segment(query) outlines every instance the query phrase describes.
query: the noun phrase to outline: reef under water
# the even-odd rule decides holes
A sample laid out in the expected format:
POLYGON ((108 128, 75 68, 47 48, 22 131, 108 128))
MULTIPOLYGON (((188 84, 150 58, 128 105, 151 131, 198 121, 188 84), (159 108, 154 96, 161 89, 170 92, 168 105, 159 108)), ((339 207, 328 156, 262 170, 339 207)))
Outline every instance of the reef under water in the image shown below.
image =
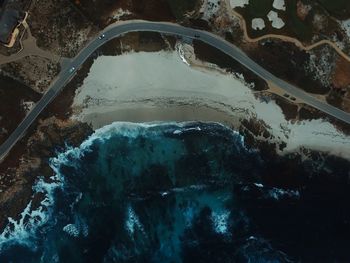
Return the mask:
POLYGON ((141 124, 117 122, 97 130, 78 147, 66 149, 50 160, 50 164, 56 175, 48 182, 39 177, 33 191, 44 196, 40 206, 32 208, 30 202, 18 221, 12 219, 0 236, 0 262, 212 262, 279 262, 337 260, 349 260, 348 250, 350 242, 349 162, 333 158, 315 160, 303 160, 295 155, 267 159, 260 151, 246 147, 242 135, 220 124, 195 122, 177 123, 145 123, 141 124))

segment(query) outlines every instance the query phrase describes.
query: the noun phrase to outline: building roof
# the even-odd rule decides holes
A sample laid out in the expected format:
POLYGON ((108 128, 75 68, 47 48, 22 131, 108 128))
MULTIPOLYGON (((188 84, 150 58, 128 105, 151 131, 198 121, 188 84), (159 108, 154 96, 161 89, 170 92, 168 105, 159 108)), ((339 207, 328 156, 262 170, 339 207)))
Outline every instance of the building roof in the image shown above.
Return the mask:
POLYGON ((19 21, 20 17, 20 12, 16 10, 12 9, 5 9, 1 11, 0 16, 0 42, 4 43, 8 43, 10 39, 12 33, 14 29, 17 25, 19 21))

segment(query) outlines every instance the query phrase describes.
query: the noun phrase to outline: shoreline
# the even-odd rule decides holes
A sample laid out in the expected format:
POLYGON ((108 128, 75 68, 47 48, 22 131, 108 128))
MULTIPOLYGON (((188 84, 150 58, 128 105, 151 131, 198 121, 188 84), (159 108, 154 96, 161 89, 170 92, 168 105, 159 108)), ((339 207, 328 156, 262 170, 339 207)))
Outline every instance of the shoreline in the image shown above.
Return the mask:
POLYGON ((280 106, 273 100, 273 96, 261 93, 256 93, 253 83, 247 83, 243 76, 226 72, 201 62, 192 54, 193 50, 189 49, 182 53, 182 47, 176 51, 164 51, 149 53, 142 52, 136 53, 125 53, 118 56, 99 56, 92 65, 89 73, 75 93, 72 119, 90 124, 96 129, 116 121, 142 122, 157 121, 210 121, 222 123, 239 131, 243 128, 254 137, 258 145, 262 143, 273 145, 278 155, 284 155, 292 153, 300 153, 307 159, 311 151, 327 153, 350 160, 350 142, 349 137, 324 118, 309 120, 288 119, 280 106), (125 72, 125 65, 129 67, 125 72), (195 67, 199 65, 208 67, 195 67))
POLYGON ((222 111, 207 106, 181 105, 165 107, 158 106, 150 107, 142 107, 140 104, 138 107, 130 108, 122 108, 100 113, 96 112, 85 115, 81 121, 90 124, 94 131, 114 122, 132 122, 136 123, 149 122, 169 122, 173 121, 178 122, 196 121, 211 122, 216 122, 221 123, 231 128, 237 129, 239 125, 239 118, 222 111))
MULTIPOLYGON (((273 153, 282 156, 295 153, 302 155, 306 159, 311 156, 308 150, 336 156, 350 161, 350 155, 343 149, 334 149, 331 151, 327 144, 321 145, 317 145, 317 140, 310 139, 311 148, 307 145, 303 146, 297 139, 291 139, 287 142, 276 136, 270 133, 271 131, 267 129, 261 121, 251 116, 244 118, 243 114, 241 115, 230 112, 223 106, 220 108, 203 104, 202 105, 188 104, 167 106, 163 105, 146 106, 142 103, 135 103, 134 106, 121 107, 112 109, 104 108, 104 111, 94 112, 85 115, 78 121, 90 125, 94 131, 116 122, 146 123, 153 122, 210 122, 222 124, 233 130, 239 132, 249 141, 248 146, 255 148, 260 148, 267 144, 273 147, 273 153), (286 144, 292 144, 287 147, 286 144)), ((318 135, 333 135, 320 131, 318 135)))
MULTIPOLYGON (((164 68, 164 72, 154 68, 156 64, 152 63, 152 67, 147 66, 148 58, 143 61, 145 65, 141 71, 134 68, 133 59, 127 61, 133 70, 131 76, 126 76, 125 63, 120 63, 122 76, 116 76, 108 70, 112 69, 116 70, 116 65, 114 61, 109 61, 110 65, 101 72, 94 73, 94 63, 103 57, 89 60, 80 72, 54 101, 47 110, 42 127, 37 128, 36 135, 31 134, 24 159, 31 161, 33 157, 41 156, 41 167, 29 171, 33 174, 44 174, 47 181, 53 172, 46 161, 57 154, 56 149, 63 150, 68 145, 78 147, 98 129, 115 121, 132 122, 153 122, 160 121, 184 122, 188 121, 199 122, 214 122, 222 124, 238 132, 245 137, 245 142, 249 147, 260 150, 263 157, 268 161, 283 160, 293 166, 299 160, 325 160, 330 157, 342 158, 341 153, 350 141, 341 141, 340 132, 336 132, 334 126, 321 117, 316 120, 297 121, 297 119, 287 118, 282 109, 271 96, 259 93, 251 85, 256 83, 244 74, 240 76, 225 72, 222 68, 213 66, 209 68, 204 59, 198 66, 198 58, 192 55, 193 50, 185 47, 184 58, 191 66, 185 65, 178 55, 177 59, 192 75, 186 78, 184 74, 178 74, 179 66, 164 68), (285 141, 291 137, 296 139, 306 132, 306 137, 302 143, 291 140, 291 144, 297 146, 303 143, 317 145, 316 149, 290 148, 283 152, 285 141), (172 80, 159 85, 142 79, 147 74, 141 74, 148 69, 157 73, 150 77, 154 80, 161 78, 167 79, 169 73, 172 80), (217 76, 221 79, 227 80, 223 83, 215 79, 211 84, 210 88, 202 85, 208 82, 202 78, 194 78, 198 74, 205 74, 212 77, 217 76), (297 135, 289 131, 305 125, 309 130, 299 130, 297 135), (325 131, 330 133, 314 139, 315 132, 325 131), (173 84, 179 82, 181 77, 186 79, 187 86, 173 84), (88 88, 88 92, 80 97, 77 104, 77 95, 88 88), (91 76, 90 87, 84 87, 91 76), (110 83, 110 78, 115 78, 119 82, 110 83), (327 152, 333 146, 337 152, 327 152), (129 80, 140 79, 138 84, 129 80), (59 123, 62 119, 62 125, 52 125, 59 123), (122 88, 126 83, 128 88, 122 88), (53 118, 50 122, 48 117, 53 118)), ((0 229, 10 216, 16 221, 30 199, 33 192, 32 183, 23 187, 29 193, 17 193, 2 206, 4 211, 0 218, 0 229), (13 211, 5 211, 6 207, 13 202, 13 211), (22 204, 18 202, 21 195, 22 204)), ((112 60, 125 56, 134 57, 135 53, 119 54, 112 60)), ((171 58, 173 51, 166 51, 165 57, 171 58)), ((23 174, 30 172, 22 170, 23 174)), ((159 58, 165 54, 158 54, 159 58)))

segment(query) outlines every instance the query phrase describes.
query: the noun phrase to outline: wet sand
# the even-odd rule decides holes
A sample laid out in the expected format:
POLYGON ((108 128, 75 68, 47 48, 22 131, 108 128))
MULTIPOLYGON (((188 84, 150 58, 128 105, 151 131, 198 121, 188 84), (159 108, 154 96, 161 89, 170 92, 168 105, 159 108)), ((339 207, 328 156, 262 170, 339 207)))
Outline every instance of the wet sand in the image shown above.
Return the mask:
POLYGON ((197 121, 218 122, 230 127, 234 128, 239 126, 239 121, 237 117, 222 111, 204 106, 198 106, 184 105, 182 106, 156 107, 142 107, 142 106, 131 108, 125 108, 102 113, 92 113, 84 116, 83 121, 91 124, 94 129, 98 129, 106 125, 116 121, 135 122, 171 121, 197 121))
POLYGON ((260 131, 266 131, 267 137, 250 130, 258 140, 285 145, 284 149, 276 149, 277 153, 284 154, 298 152, 303 153, 303 149, 327 152, 350 160, 350 138, 325 119, 319 118, 314 120, 296 121, 287 120, 281 108, 271 97, 267 96, 256 97, 254 93, 254 84, 247 83, 242 76, 226 73, 213 67, 199 68, 190 66, 180 47, 180 51, 176 52, 134 53, 123 54, 119 56, 103 56, 96 59, 93 64, 87 77, 83 82, 82 86, 77 89, 73 105, 73 119, 89 123, 96 129, 116 121, 146 122, 153 121, 209 121, 220 122, 237 130, 241 128, 242 120, 254 121, 260 131))

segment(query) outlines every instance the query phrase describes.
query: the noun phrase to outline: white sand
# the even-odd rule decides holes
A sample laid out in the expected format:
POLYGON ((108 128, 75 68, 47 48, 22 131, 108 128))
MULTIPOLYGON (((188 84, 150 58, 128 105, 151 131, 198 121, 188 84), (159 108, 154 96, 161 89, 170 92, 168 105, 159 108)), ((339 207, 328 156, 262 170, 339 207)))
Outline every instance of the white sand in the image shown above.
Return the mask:
POLYGON ((253 19, 252 20, 252 29, 257 30, 261 30, 265 28, 265 23, 263 19, 261 18, 255 18, 253 19))
POLYGON ((230 0, 230 4, 231 8, 240 7, 244 7, 244 6, 249 4, 249 0, 230 0))
POLYGON ((270 11, 267 16, 270 22, 271 20, 272 24, 272 28, 273 27, 277 29, 280 29, 284 27, 285 24, 283 20, 279 17, 278 16, 277 12, 273 11, 270 11))
POLYGON ((274 0, 273 5, 274 8, 278 10, 281 10, 286 11, 285 0, 274 0))
POLYGON ((114 121, 154 121, 161 120, 170 121, 193 120, 216 121, 231 125, 237 128, 239 118, 256 118, 264 121, 270 133, 274 135, 276 141, 285 141, 288 147, 280 154, 295 151, 302 147, 329 152, 350 159, 350 137, 338 132, 334 126, 322 120, 307 121, 292 123, 286 120, 281 110, 274 101, 268 103, 257 100, 249 87, 241 79, 236 79, 233 75, 225 74, 219 71, 193 68, 184 63, 176 52, 167 52, 163 51, 154 53, 131 53, 113 57, 103 56, 96 59, 92 66, 89 74, 82 86, 77 91, 74 103, 76 113, 74 118, 91 123, 95 129, 114 121))

